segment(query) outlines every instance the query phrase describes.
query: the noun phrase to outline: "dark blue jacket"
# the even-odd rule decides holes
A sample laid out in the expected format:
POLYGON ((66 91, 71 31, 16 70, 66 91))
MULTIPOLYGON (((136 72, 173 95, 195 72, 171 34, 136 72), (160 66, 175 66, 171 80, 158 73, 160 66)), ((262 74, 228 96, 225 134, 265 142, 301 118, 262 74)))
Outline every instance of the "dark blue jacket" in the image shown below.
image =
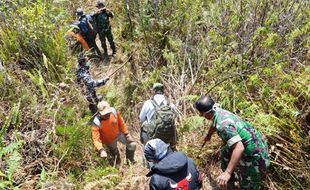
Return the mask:
POLYGON ((153 166, 147 176, 151 176, 150 187, 151 190, 171 190, 175 189, 175 185, 179 182, 187 177, 191 176, 191 179, 189 183, 189 190, 197 190, 202 187, 202 183, 200 175, 192 159, 188 157, 182 152, 171 152, 164 158, 153 166))

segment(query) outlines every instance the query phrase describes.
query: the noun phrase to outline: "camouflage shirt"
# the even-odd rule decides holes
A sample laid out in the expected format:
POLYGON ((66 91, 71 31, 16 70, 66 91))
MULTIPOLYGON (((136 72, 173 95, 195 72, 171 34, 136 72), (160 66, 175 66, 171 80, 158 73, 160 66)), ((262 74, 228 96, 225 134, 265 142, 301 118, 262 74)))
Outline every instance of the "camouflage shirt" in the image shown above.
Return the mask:
POLYGON ((95 80, 92 78, 90 73, 88 69, 86 68, 79 68, 76 73, 77 77, 77 79, 78 83, 82 86, 83 92, 87 97, 87 99, 92 98, 90 99, 95 99, 97 98, 96 93, 95 87, 99 87, 105 84, 105 80, 95 80))
POLYGON ((218 134, 224 142, 226 142, 230 150, 231 146, 240 141, 242 142, 245 148, 244 153, 243 151, 243 156, 240 162, 241 165, 246 164, 255 160, 259 160, 262 158, 267 161, 266 165, 269 165, 269 157, 268 153, 267 142, 262 133, 257 130, 248 122, 243 120, 236 115, 228 111, 223 109, 217 108, 213 120, 213 127, 215 127, 218 134), (257 156, 257 159, 253 158, 257 156))
POLYGON ((94 19, 96 23, 97 28, 99 33, 105 32, 111 28, 110 23, 109 18, 113 18, 114 14, 111 12, 107 10, 103 10, 98 13, 93 15, 94 19))

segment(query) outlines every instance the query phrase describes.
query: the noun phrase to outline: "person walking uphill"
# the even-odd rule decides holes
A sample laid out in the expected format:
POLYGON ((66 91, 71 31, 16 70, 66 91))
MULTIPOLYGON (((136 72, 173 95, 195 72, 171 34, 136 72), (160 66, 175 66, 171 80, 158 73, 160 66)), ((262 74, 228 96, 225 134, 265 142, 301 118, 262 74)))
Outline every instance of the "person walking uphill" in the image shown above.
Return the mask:
POLYGON ((97 105, 99 101, 99 99, 97 96, 96 91, 96 87, 99 87, 105 84, 110 79, 108 78, 107 78, 99 80, 95 80, 92 78, 89 70, 90 66, 90 61, 89 61, 87 56, 81 55, 78 58, 78 68, 76 72, 77 78, 78 83, 81 85, 83 93, 86 95, 86 98, 89 103, 89 108, 92 114, 95 114, 97 111, 97 105))
POLYGON ((136 148, 136 144, 131 136, 128 131, 128 128, 123 119, 120 113, 116 111, 116 109, 112 107, 105 101, 101 101, 97 107, 98 111, 97 115, 93 118, 92 135, 93 143, 96 149, 99 151, 100 157, 105 158, 107 157, 107 153, 103 147, 103 143, 107 146, 109 151, 112 155, 113 160, 116 161, 116 165, 121 163, 120 155, 117 144, 118 141, 126 145, 126 156, 127 162, 135 163, 134 156, 136 148))
POLYGON ((165 142, 170 144, 170 147, 174 150, 176 150, 177 137, 177 133, 175 125, 175 119, 176 109, 175 105, 169 103, 169 102, 164 95, 164 88, 163 84, 159 83, 155 83, 153 86, 153 90, 155 94, 153 97, 145 102, 141 110, 139 117, 142 124, 140 137, 141 143, 145 144, 149 139, 159 138, 165 142))
POLYGON ((197 190, 202 188, 202 180, 199 172, 195 164, 191 158, 187 157, 184 153, 180 152, 172 152, 168 144, 159 139, 155 139, 148 141, 144 147, 144 153, 145 157, 149 162, 153 162, 154 164, 150 171, 147 175, 147 178, 151 176, 150 185, 150 190, 197 190))
POLYGON ((115 56, 116 52, 116 49, 112 34, 111 27, 109 19, 114 17, 114 14, 106 8, 104 3, 102 0, 98 0, 97 3, 96 7, 98 8, 98 11, 93 15, 97 28, 99 35, 99 36, 104 52, 103 56, 107 58, 108 54, 106 42, 106 38, 108 39, 110 46, 112 50, 112 56, 115 56))
MULTIPOLYGON (((221 150, 221 168, 223 172, 217 179, 218 184, 220 187, 224 187, 228 185, 232 185, 233 181, 232 175, 237 167, 239 169, 238 176, 240 188, 244 190, 257 190, 262 188, 262 176, 270 164, 270 161, 268 151, 267 142, 262 133, 257 130, 248 122, 243 120, 236 115, 228 111, 218 107, 210 96, 202 96, 193 104, 200 113, 200 116, 212 121, 212 126, 209 128, 208 133, 205 138, 205 142, 209 141, 213 133, 216 131, 217 133, 226 144, 221 150)), ((232 189, 234 187, 228 187, 228 189, 232 189)))

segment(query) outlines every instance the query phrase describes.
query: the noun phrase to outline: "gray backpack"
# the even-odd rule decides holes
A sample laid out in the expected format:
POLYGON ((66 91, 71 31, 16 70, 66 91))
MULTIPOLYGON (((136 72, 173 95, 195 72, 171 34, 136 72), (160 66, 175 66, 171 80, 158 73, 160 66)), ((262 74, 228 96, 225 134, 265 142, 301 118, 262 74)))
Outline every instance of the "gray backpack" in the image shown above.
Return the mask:
POLYGON ((151 101, 155 109, 155 112, 149 124, 149 128, 147 133, 149 138, 151 139, 158 138, 162 140, 166 143, 172 143, 174 142, 176 138, 175 119, 175 112, 170 105, 169 102, 166 105, 162 103, 163 104, 158 105, 152 98, 151 101))

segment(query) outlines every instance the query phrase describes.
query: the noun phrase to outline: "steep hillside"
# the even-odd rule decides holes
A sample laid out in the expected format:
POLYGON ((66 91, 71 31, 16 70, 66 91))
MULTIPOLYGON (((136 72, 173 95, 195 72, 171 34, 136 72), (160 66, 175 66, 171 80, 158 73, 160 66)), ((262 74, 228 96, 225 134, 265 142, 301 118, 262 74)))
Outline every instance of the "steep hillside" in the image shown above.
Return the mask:
MULTIPOLYGON (((98 93, 102 94, 112 105, 122 112, 137 142, 139 138, 139 126, 138 115, 144 101, 151 96, 150 87, 155 82, 163 82, 167 88, 166 94, 181 112, 178 119, 179 141, 178 148, 194 158, 204 176, 204 189, 210 189, 216 186, 214 179, 220 173, 218 157, 221 143, 218 137, 201 149, 202 139, 208 128, 209 123, 199 117, 192 106, 194 101, 203 93, 210 93, 223 107, 236 113, 250 121, 268 137, 272 164, 265 180, 266 189, 310 189, 310 138, 309 134, 310 78, 309 55, 310 9, 308 1, 251 1, 203 1, 197 0, 165 1, 161 0, 123 1, 107 1, 108 8, 114 11, 115 17, 111 23, 117 47, 117 56, 107 64, 95 61, 92 65, 92 72, 98 79, 107 75, 131 58, 124 68, 115 74, 107 85, 98 89, 98 93)), ((95 1, 36 0, 16 1, 3 0, 0 4, 0 139, 0 189, 147 189, 148 180, 144 175, 147 171, 142 165, 142 144, 138 146, 137 155, 138 163, 132 166, 123 165, 119 168, 112 167, 104 160, 100 159, 92 146, 90 128, 87 123, 91 117, 85 99, 76 83, 75 73, 76 55, 72 54, 66 43, 65 36, 70 24, 75 20, 75 11, 77 7, 83 7, 88 11, 93 11, 95 1)))

